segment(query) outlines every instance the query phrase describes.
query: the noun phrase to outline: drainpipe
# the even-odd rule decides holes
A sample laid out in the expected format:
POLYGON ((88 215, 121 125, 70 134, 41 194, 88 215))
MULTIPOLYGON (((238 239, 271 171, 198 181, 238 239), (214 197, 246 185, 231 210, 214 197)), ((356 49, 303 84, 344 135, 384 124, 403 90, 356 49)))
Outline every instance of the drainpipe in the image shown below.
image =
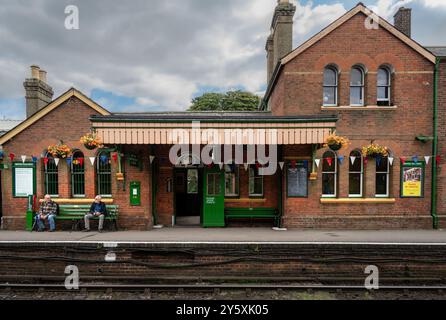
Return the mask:
POLYGON ((438 57, 436 60, 434 76, 434 107, 433 124, 434 130, 433 151, 432 172, 432 188, 431 197, 432 195, 431 204, 431 213, 433 220, 433 228, 438 230, 439 224, 437 213, 437 165, 438 141, 438 77, 440 60, 438 57))

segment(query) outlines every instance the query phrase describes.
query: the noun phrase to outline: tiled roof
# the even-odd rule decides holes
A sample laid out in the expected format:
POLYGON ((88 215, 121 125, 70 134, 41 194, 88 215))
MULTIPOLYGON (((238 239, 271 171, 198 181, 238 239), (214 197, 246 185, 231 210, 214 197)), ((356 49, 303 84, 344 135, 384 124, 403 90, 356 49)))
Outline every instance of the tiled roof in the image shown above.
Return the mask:
POLYGON ((426 49, 427 49, 432 52, 432 53, 438 57, 446 57, 446 46, 437 46, 435 47, 426 47, 426 49))

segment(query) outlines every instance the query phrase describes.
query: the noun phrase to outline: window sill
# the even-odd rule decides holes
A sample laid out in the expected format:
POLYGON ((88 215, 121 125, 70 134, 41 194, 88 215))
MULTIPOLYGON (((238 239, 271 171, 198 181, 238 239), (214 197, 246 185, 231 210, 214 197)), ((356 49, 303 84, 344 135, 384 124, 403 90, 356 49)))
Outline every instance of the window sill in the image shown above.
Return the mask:
POLYGON ((397 201, 396 200, 395 198, 321 198, 320 200, 321 204, 393 204, 397 201))
POLYGON ((341 110, 342 111, 346 110, 353 111, 393 111, 398 109, 398 107, 396 106, 350 106, 346 106, 328 107, 323 106, 322 105, 321 110, 328 111, 337 111, 341 110))

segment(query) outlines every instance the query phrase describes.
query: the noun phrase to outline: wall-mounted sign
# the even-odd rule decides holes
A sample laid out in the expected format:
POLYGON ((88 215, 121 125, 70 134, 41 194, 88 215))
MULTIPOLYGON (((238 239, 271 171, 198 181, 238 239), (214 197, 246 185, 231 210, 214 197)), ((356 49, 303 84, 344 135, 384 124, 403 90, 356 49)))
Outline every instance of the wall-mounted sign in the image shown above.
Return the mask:
POLYGON ((25 198, 36 193, 36 174, 35 165, 32 163, 12 163, 12 171, 13 197, 21 197, 25 198))
POLYGON ((401 168, 401 197, 406 198, 420 198, 424 197, 424 178, 425 162, 406 162, 401 168))
POLYGON ((290 165, 288 165, 287 170, 287 197, 308 197, 308 170, 302 161, 299 161, 294 168, 290 165))

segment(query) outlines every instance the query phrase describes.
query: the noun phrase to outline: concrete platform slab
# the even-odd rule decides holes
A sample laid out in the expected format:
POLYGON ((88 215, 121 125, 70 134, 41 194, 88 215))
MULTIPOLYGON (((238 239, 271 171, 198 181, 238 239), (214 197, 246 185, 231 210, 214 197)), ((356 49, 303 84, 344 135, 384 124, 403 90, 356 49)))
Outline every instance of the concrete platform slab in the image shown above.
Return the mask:
POLYGON ((446 230, 405 230, 397 231, 393 230, 363 231, 317 230, 299 230, 277 231, 265 228, 239 228, 217 229, 189 228, 166 228, 162 229, 140 232, 131 231, 99 233, 95 232, 86 233, 78 232, 67 232, 43 233, 20 231, 0 231, 0 243, 15 242, 111 242, 126 243, 130 242, 143 243, 334 243, 399 244, 446 244, 446 230))

